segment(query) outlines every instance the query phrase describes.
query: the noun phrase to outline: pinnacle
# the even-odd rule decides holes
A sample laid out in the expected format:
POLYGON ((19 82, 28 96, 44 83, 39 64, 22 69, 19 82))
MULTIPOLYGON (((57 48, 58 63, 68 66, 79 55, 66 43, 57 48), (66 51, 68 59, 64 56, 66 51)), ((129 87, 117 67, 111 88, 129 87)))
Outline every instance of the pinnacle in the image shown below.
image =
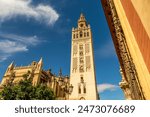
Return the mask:
POLYGON ((78 21, 86 21, 85 17, 83 13, 82 14, 81 12, 80 17, 78 21))

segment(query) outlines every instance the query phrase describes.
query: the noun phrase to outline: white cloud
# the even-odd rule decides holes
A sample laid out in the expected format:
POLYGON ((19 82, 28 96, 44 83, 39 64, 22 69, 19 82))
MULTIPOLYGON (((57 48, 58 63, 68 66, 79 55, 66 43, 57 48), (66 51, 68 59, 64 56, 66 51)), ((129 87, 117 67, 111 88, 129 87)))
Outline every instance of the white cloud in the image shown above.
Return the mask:
POLYGON ((27 37, 28 36, 23 36, 12 34, 1 34, 0 32, 0 62, 4 61, 5 60, 9 57, 16 53, 20 52, 24 52, 28 51, 30 46, 34 46, 40 43, 42 41, 38 41, 40 40, 35 36, 27 37))
POLYGON ((4 40, 5 41, 0 41, 0 51, 4 53, 9 53, 7 54, 14 53, 23 51, 27 51, 28 50, 26 45, 24 45, 20 43, 14 41, 4 40))
POLYGON ((119 86, 111 84, 106 84, 108 83, 104 84, 98 84, 97 86, 99 94, 100 93, 101 93, 107 90, 114 91, 118 89, 119 87, 119 86))
POLYGON ((19 43, 24 43, 28 45, 36 45, 40 42, 36 35, 29 37, 23 36, 12 34, 10 34, 0 33, 0 37, 5 38, 3 39, 8 39, 14 41, 21 42, 19 43))
POLYGON ((9 20, 18 16, 24 16, 28 18, 33 18, 38 21, 42 22, 46 22, 48 25, 52 25, 56 22, 59 17, 59 15, 51 6, 39 4, 40 5, 36 6, 31 5, 32 0, 0 0, 0 22, 5 22, 3 21, 9 20))

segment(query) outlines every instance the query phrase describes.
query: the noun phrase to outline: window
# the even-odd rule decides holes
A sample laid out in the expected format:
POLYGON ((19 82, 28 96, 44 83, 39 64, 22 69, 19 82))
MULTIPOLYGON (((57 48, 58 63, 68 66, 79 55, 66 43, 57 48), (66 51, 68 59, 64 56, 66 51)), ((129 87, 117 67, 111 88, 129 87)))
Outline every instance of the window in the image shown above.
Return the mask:
POLYGON ((83 88, 83 92, 86 93, 86 86, 84 84, 83 88))
POLYGON ((82 30, 80 33, 80 37, 84 36, 83 35, 82 30))
POLYGON ((84 63, 83 56, 82 58, 81 56, 80 61, 81 64, 84 63))
POLYGON ((84 34, 84 37, 86 37, 86 31, 84 34))
POLYGON ((85 98, 83 97, 81 97, 80 100, 85 100, 85 98))
POLYGON ((81 79, 81 83, 84 83, 84 80, 82 76, 81 79))
POLYGON ((73 36, 74 40, 75 38, 75 33, 73 36))
POLYGON ((80 72, 84 72, 84 70, 83 66, 80 66, 80 72))
POLYGON ((83 56, 83 52, 81 50, 80 55, 81 56, 83 56))
POLYGON ((81 86, 79 85, 78 89, 78 93, 81 94, 81 86))
POLYGON ((81 45, 79 46, 80 50, 83 50, 83 45, 81 45))
POLYGON ((76 34, 76 38, 78 38, 78 34, 76 34))
POLYGON ((87 36, 89 36, 89 32, 87 32, 87 36))

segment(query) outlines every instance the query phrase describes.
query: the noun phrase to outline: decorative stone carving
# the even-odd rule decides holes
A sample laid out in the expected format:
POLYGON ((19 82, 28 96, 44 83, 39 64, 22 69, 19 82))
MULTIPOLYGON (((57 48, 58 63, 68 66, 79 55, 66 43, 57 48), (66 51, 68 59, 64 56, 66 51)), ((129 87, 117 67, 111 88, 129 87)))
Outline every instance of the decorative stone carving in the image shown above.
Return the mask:
POLYGON ((79 46, 80 51, 81 50, 83 50, 83 45, 81 43, 79 46))
POLYGON ((120 67, 120 71, 122 78, 122 80, 119 84, 122 89, 127 100, 131 100, 132 99, 131 94, 131 92, 129 88, 129 84, 126 78, 125 77, 123 72, 121 68, 120 67))
POLYGON ((80 65, 79 71, 82 72, 84 72, 84 66, 82 65, 80 65))
POLYGON ((124 74, 126 81, 124 80, 120 83, 121 87, 123 90, 126 96, 132 99, 136 99, 140 100, 141 99, 145 99, 143 93, 142 94, 142 89, 139 83, 138 79, 138 75, 136 71, 136 69, 131 56, 129 51, 125 36, 120 22, 115 8, 113 0, 107 0, 107 4, 105 6, 108 12, 109 16, 109 20, 112 21, 112 27, 114 27, 113 32, 114 32, 113 37, 118 56, 120 61, 122 70, 124 74), (126 82, 127 81, 129 82, 126 82))
POLYGON ((80 64, 84 64, 84 58, 82 57, 80 57, 80 64))
POLYGON ((83 51, 80 51, 80 56, 83 56, 83 51))

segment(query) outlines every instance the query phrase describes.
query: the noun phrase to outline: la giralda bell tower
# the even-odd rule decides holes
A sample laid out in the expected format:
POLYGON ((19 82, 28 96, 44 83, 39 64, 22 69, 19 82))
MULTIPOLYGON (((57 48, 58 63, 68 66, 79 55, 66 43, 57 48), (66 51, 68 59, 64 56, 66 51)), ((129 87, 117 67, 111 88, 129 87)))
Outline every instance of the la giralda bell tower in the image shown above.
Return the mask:
POLYGON ((78 21, 78 25, 77 28, 73 28, 72 31, 72 40, 71 59, 71 64, 70 75, 71 73, 70 80, 70 84, 74 85, 73 86, 73 90, 70 96, 69 97, 70 100, 97 100, 98 98, 97 88, 96 84, 95 71, 94 64, 93 49, 92 34, 91 29, 89 24, 87 24, 86 20, 82 12, 78 21))

